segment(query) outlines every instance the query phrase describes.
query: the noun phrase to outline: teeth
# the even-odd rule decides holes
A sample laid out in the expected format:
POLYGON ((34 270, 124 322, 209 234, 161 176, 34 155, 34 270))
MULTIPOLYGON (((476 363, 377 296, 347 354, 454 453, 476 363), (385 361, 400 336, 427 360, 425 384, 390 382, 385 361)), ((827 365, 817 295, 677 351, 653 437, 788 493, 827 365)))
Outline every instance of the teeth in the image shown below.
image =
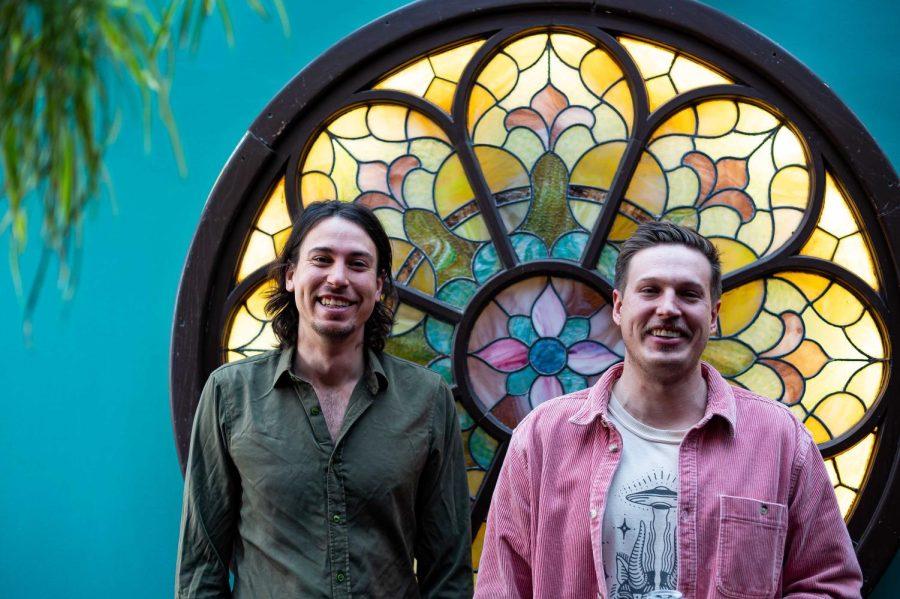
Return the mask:
POLYGON ((651 334, 655 336, 666 337, 671 338, 680 337, 681 335, 678 331, 670 330, 668 329, 656 328, 651 330, 651 334))
POLYGON ((320 302, 323 306, 330 307, 345 307, 350 305, 350 302, 344 300, 332 298, 320 298, 320 302))

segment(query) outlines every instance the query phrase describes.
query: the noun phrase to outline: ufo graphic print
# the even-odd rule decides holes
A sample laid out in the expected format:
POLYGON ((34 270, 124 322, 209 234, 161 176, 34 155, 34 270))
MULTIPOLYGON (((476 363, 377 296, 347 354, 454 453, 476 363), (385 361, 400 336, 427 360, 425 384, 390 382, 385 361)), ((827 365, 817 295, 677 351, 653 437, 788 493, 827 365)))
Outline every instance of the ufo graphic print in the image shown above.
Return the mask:
POLYGON ((621 513, 612 529, 603 531, 603 538, 615 541, 605 546, 611 549, 615 546, 615 572, 606 572, 611 599, 638 599, 653 590, 673 590, 677 588, 676 521, 678 489, 676 475, 659 467, 637 478, 620 489, 616 498, 621 513))

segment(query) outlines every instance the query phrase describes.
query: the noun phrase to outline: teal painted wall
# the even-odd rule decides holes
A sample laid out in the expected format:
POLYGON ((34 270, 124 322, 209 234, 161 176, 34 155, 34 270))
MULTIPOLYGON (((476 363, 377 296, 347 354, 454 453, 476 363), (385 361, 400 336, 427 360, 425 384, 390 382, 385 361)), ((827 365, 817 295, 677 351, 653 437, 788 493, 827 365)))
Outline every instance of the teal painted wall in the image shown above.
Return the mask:
MULTIPOLYGON (((19 307, 4 259, 0 264, 0 337, 3 341, 0 447, 0 594, 13 598, 170 597, 182 490, 169 413, 168 360, 171 323, 180 271, 208 191, 249 123, 272 97, 302 66, 357 27, 403 4, 399 1, 337 2, 289 2, 294 35, 284 40, 277 22, 261 23, 240 0, 232 0, 237 43, 229 49, 218 22, 211 22, 197 55, 179 58, 173 102, 191 172, 180 179, 161 127, 154 126, 152 152, 145 154, 138 111, 126 112, 121 133, 107 157, 117 201, 97 203, 87 216, 81 283, 74 301, 64 305, 54 294, 52 279, 36 314, 32 348, 25 348, 18 319, 19 307)), ((896 98, 900 67, 894 56, 900 14, 893 4, 868 0, 858 2, 757 0, 753 2, 720 0, 710 3, 772 38, 814 70, 861 118, 895 165, 900 163, 900 115, 896 98)), ((886 599, 900 589, 900 564, 897 559, 875 595, 886 599)))

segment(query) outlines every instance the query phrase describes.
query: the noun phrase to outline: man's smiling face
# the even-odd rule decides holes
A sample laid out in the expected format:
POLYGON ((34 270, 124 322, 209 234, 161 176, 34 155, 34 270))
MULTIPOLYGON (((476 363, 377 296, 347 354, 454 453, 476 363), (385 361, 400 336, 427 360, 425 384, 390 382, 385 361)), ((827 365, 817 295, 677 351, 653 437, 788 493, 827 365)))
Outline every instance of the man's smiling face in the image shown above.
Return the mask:
POLYGON ((377 254, 375 244, 362 227, 338 216, 320 220, 306 235, 297 252, 296 263, 286 271, 285 289, 293 293, 299 316, 298 339, 324 338, 335 341, 342 341, 354 335, 361 343, 364 336, 364 328, 381 294, 383 281, 377 272, 377 254))
POLYGON ((628 265, 624 288, 613 291, 613 319, 619 325, 627 351, 627 361, 647 376, 660 381, 676 381, 690 374, 696 367, 710 335, 714 331, 720 302, 711 298, 711 265, 705 256, 697 250, 676 244, 660 244, 640 250, 633 255, 628 265))

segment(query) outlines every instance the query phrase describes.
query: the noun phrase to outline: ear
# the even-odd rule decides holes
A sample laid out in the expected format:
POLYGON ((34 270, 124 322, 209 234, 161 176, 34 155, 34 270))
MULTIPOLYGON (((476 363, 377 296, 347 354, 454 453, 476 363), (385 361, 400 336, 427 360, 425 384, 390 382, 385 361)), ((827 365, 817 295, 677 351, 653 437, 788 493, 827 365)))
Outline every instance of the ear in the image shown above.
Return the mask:
POLYGON ((721 299, 718 299, 712 308, 711 314, 710 331, 710 335, 715 335, 718 331, 718 315, 720 310, 721 304, 721 299))
POLYGON ((294 288, 293 277, 295 273, 295 267, 293 264, 289 264, 285 271, 284 278, 285 289, 289 292, 293 292, 294 288))
POLYGON ((612 318, 616 325, 620 325, 622 300, 622 295, 617 289, 613 289, 612 295, 613 299, 612 314, 612 318))
POLYGON ((381 301, 382 296, 382 292, 386 275, 380 273, 376 278, 377 284, 376 293, 376 297, 381 301))

